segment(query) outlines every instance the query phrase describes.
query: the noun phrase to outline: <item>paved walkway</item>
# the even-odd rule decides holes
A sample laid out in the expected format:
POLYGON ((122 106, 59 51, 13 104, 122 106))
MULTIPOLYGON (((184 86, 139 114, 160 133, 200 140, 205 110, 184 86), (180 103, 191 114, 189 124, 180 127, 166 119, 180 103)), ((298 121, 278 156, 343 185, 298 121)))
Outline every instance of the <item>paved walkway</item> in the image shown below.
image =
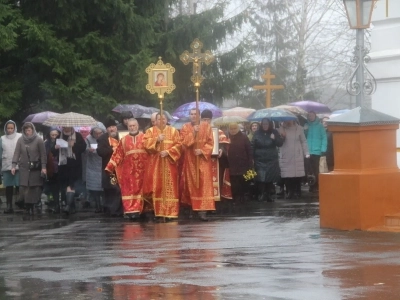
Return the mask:
POLYGON ((388 300, 400 298, 400 234, 328 230, 319 228, 318 199, 308 197, 302 200, 292 201, 281 199, 274 203, 258 203, 254 202, 238 205, 219 214, 212 214, 210 222, 203 222, 183 216, 177 223, 131 223, 125 220, 98 216, 90 213, 82 212, 68 218, 44 215, 32 217, 20 214, 8 215, 0 214, 0 299, 198 299, 214 300, 225 299, 291 299, 295 300, 366 299, 383 299, 388 300))

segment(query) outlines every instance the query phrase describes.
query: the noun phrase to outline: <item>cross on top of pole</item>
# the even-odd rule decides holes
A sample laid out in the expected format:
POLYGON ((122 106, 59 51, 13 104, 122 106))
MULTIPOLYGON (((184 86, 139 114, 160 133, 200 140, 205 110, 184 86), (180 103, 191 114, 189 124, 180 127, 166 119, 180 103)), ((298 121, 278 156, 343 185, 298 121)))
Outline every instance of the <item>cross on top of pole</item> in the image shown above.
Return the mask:
POLYGON ((264 80, 265 78, 266 84, 264 85, 257 85, 253 86, 254 89, 265 90, 266 90, 266 106, 267 108, 271 107, 271 91, 274 90, 284 89, 284 85, 272 85, 271 83, 271 79, 274 79, 276 76, 272 74, 271 75, 270 68, 266 68, 266 72, 265 74, 261 76, 264 80))
POLYGON ((212 53, 208 50, 202 53, 201 50, 204 44, 197 38, 191 43, 190 48, 194 51, 190 54, 186 49, 180 56, 181 61, 186 65, 192 62, 193 64, 193 75, 191 76, 191 80, 196 86, 200 86, 204 78, 201 74, 201 63, 203 62, 207 65, 214 61, 214 57, 212 53))

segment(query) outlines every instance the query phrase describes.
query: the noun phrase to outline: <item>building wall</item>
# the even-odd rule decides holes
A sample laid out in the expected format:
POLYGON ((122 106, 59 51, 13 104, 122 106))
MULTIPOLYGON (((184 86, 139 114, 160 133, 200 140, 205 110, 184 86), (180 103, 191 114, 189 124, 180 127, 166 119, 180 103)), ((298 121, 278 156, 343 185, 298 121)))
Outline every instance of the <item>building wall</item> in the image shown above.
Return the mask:
MULTIPOLYGON (((371 53, 370 51, 371 62, 367 65, 377 82, 377 90, 372 96, 372 108, 378 111, 400 118, 400 1, 396 0, 389 0, 389 9, 388 16, 386 16, 386 1, 381 0, 376 3, 372 18, 371 43, 371 53)), ((397 130, 398 165, 400 166, 400 131, 397 130)))

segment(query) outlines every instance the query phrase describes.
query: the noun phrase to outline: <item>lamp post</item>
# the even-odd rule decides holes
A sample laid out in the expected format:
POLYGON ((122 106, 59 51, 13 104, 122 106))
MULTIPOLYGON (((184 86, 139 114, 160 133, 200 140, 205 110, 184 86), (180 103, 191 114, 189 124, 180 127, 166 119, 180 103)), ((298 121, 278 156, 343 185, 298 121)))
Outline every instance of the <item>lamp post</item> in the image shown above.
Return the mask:
POLYGON ((348 93, 356 97, 356 107, 363 105, 364 96, 365 94, 370 95, 376 90, 376 83, 375 79, 366 66, 365 63, 369 61, 368 50, 364 46, 364 29, 370 27, 373 8, 377 0, 343 0, 350 28, 356 29, 356 40, 355 55, 352 60, 356 63, 356 67, 350 78, 350 79, 347 85, 347 89, 348 93))

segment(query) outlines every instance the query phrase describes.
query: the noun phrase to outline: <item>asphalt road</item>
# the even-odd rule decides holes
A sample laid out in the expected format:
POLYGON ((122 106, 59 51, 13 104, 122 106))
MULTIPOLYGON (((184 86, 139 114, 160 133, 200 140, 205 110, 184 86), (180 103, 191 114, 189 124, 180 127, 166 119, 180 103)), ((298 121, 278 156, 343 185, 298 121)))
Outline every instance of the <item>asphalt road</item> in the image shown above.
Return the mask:
POLYGON ((8 215, 0 214, 0 299, 199 299, 206 300, 229 299, 291 299, 295 300, 366 299, 400 299, 400 234, 326 230, 319 227, 318 202, 314 197, 303 200, 289 201, 281 199, 274 203, 260 203, 252 202, 231 207, 211 216, 209 222, 202 222, 185 214, 177 222, 165 223, 156 223, 152 221, 133 223, 123 219, 105 217, 82 211, 68 218, 43 214, 32 217, 21 214, 8 215))

